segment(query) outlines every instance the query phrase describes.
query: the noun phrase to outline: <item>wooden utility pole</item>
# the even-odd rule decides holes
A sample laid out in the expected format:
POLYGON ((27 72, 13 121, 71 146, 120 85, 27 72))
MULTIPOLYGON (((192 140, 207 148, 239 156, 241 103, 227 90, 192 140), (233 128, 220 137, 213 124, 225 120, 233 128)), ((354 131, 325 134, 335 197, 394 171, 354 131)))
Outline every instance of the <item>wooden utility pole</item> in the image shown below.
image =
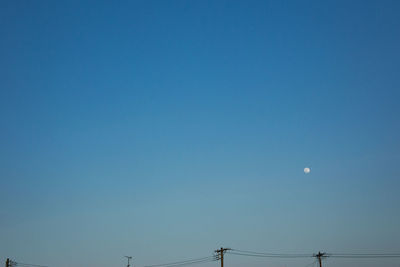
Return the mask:
POLYGON ((214 251, 216 252, 218 257, 218 258, 216 259, 221 260, 221 267, 225 266, 224 265, 224 253, 227 251, 232 249, 229 248, 225 248, 221 247, 220 249, 214 251))
POLYGON ((130 261, 132 258, 132 256, 123 256, 127 258, 128 262, 127 267, 130 267, 130 261))
POLYGON ((317 258, 319 262, 319 266, 322 267, 322 258, 328 257, 326 255, 326 253, 317 252, 319 253, 317 254, 316 254, 313 256, 317 258))

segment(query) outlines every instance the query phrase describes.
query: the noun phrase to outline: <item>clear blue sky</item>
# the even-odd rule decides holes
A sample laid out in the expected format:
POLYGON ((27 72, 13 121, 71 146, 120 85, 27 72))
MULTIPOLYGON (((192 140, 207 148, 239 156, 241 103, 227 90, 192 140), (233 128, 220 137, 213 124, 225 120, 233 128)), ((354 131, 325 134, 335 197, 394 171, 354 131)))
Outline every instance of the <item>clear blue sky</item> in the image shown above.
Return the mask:
MULTIPOLYGON (((259 251, 282 252, 400 252, 400 169, 400 74, 400 1, 197 1, 0 1, 0 260, 2 265, 6 258, 58 267, 77 266, 125 266, 123 255, 134 255, 137 266, 207 256, 220 246, 259 251), (311 174, 303 174, 303 167, 311 167, 311 174)), ((268 260, 235 257, 227 256, 227 266, 247 266, 300 267, 312 261, 268 260)), ((399 266, 400 261, 340 260, 329 259, 326 266, 399 266)), ((203 267, 219 266, 214 262, 203 267)))

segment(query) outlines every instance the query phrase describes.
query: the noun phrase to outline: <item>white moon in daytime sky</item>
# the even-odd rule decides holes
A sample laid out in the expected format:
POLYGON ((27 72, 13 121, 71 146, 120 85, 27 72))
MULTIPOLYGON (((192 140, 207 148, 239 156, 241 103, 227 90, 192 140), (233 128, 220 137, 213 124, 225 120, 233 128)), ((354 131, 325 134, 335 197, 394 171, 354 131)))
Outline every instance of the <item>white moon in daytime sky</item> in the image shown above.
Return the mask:
POLYGON ((310 171, 310 168, 306 167, 305 169, 304 167, 304 173, 306 174, 310 173, 311 169, 310 171))

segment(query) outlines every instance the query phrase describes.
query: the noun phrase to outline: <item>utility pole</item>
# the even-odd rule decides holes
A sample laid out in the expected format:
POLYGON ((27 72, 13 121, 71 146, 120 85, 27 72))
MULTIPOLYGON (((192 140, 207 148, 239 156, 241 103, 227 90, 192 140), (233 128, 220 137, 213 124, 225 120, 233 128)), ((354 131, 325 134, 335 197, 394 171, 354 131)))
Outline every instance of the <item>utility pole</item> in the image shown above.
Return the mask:
POLYGON ((221 260, 221 267, 225 266, 224 265, 224 253, 227 251, 232 250, 229 248, 225 248, 221 247, 220 249, 214 251, 217 253, 218 253, 217 256, 218 258, 216 259, 221 260))
POLYGON ((318 254, 314 254, 314 258, 315 257, 317 258, 319 262, 319 266, 322 267, 322 258, 326 258, 327 257, 326 253, 324 253, 318 252, 318 254))
POLYGON ((130 261, 132 258, 132 256, 123 256, 127 258, 128 262, 128 263, 127 267, 130 267, 130 261))

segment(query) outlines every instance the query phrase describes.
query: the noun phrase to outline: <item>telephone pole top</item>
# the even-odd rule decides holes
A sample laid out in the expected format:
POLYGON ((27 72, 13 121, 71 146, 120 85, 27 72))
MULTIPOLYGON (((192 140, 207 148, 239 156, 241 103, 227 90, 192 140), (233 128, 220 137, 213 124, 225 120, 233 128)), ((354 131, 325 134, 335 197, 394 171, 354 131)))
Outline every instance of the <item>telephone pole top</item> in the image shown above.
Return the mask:
POLYGON ((221 260, 221 267, 225 266, 224 265, 224 253, 227 251, 232 250, 229 248, 225 248, 221 247, 220 249, 214 251, 217 253, 217 259, 220 260, 221 260))
POLYGON ((318 254, 314 254, 313 257, 317 258, 319 262, 319 266, 322 267, 322 258, 324 258, 329 257, 325 254, 327 253, 324 253, 318 252, 318 254))
POLYGON ((128 263, 127 267, 130 267, 130 261, 132 258, 132 256, 123 256, 127 258, 128 262, 128 263))

